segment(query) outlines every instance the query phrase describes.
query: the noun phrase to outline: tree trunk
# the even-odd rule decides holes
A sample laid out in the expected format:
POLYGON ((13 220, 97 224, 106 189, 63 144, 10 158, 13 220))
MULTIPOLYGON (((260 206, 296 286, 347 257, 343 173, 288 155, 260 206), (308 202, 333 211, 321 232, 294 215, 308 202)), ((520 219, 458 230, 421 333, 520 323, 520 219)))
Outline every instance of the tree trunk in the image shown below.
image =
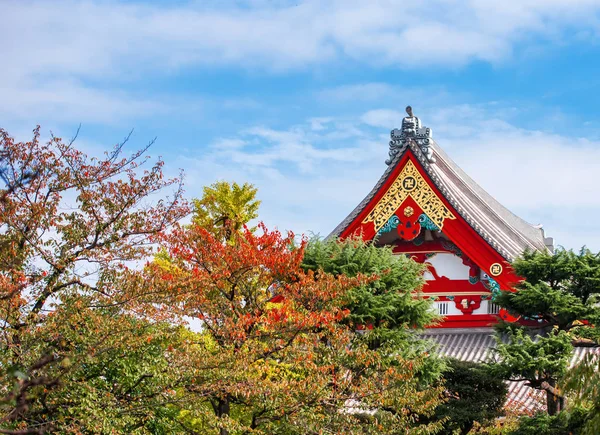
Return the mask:
MULTIPOLYGON (((229 416, 230 411, 230 407, 229 398, 227 397, 225 398, 219 398, 217 404, 215 411, 218 418, 222 418, 225 416, 229 416)), ((220 428, 220 430, 219 434, 222 435, 229 435, 229 432, 224 428, 220 428)))
POLYGON ((556 380, 550 380, 542 383, 542 387, 546 392, 547 409, 549 415, 555 415, 559 413, 564 410, 565 406, 565 398, 559 391, 556 387, 556 380))
POLYGON ((461 433, 463 435, 468 435, 473 427, 474 426, 474 422, 470 422, 470 423, 466 425, 466 426, 462 428, 461 433))

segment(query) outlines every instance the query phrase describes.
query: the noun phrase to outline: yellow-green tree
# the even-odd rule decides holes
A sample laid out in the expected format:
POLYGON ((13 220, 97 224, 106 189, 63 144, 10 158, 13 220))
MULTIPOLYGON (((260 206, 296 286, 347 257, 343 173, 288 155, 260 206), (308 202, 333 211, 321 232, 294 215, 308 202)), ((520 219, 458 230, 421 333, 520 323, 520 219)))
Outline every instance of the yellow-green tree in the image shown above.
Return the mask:
POLYGON ((231 183, 224 181, 219 181, 203 188, 203 196, 193 201, 194 210, 193 223, 214 233, 218 233, 227 239, 231 238, 232 232, 239 232, 244 225, 257 217, 260 201, 256 199, 257 188, 247 182, 241 185, 235 182, 231 183))

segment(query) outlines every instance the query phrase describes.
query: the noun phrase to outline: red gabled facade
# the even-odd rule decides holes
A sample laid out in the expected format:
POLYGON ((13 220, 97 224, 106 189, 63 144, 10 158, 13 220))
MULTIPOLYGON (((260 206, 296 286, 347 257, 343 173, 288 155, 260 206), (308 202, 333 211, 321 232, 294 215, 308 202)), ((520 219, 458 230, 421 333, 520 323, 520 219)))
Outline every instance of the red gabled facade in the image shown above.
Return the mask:
POLYGON ((428 266, 425 276, 426 284, 419 296, 431 298, 443 320, 439 327, 454 328, 488 327, 500 318, 511 321, 517 320, 493 303, 494 294, 500 291, 512 291, 518 279, 509 263, 527 250, 552 251, 553 239, 545 237, 542 226, 529 224, 505 208, 474 181, 451 160, 433 139, 431 129, 421 126, 420 120, 412 114, 412 109, 407 107, 407 116, 402 121, 402 129, 392 129, 387 170, 365 198, 333 231, 329 237, 347 238, 357 236, 380 245, 391 246, 395 254, 408 256, 428 266))
POLYGON ((509 319, 507 313, 497 313, 491 308, 492 290, 498 286, 503 290, 511 290, 518 278, 513 272, 508 262, 479 234, 466 221, 444 196, 423 167, 410 146, 405 151, 385 181, 362 210, 339 235, 340 239, 358 235, 365 240, 372 240, 378 235, 378 242, 391 245, 396 253, 410 256, 418 262, 429 264, 429 278, 423 290, 424 296, 433 299, 444 319, 437 327, 485 327, 497 322, 499 314, 509 319), (438 255, 459 257, 468 274, 462 279, 450 278, 439 274, 431 260, 438 255), (431 222, 428 226, 421 223, 424 214, 431 222), (381 225, 384 219, 389 226, 381 225), (484 305, 488 306, 487 310, 480 309, 484 305), (438 231, 430 229, 437 227, 438 231))

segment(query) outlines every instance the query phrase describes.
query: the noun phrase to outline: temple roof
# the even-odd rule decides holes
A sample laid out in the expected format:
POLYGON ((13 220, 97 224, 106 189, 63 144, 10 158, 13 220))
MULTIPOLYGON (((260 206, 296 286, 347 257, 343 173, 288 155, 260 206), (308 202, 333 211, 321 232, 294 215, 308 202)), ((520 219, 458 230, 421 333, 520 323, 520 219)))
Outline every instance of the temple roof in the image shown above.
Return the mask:
MULTIPOLYGON (((528 223, 511 212, 503 206, 482 188, 457 165, 430 136, 432 136, 428 128, 428 136, 425 147, 420 136, 407 137, 403 135, 398 142, 399 130, 393 130, 390 155, 387 169, 371 191, 363 200, 332 232, 328 237, 338 237, 354 220, 363 210, 386 182, 409 148, 421 164, 433 183, 462 218, 500 254, 508 261, 512 261, 527 249, 543 251, 552 248, 552 239, 545 239, 543 228, 528 223)), ((423 130, 418 120, 419 130, 423 130)))
MULTIPOLYGON (((441 356, 467 361, 482 363, 492 361, 494 357, 493 350, 496 344, 493 328, 449 329, 427 329, 420 337, 434 342, 436 346, 435 351, 441 356)), ((545 395, 543 391, 537 390, 528 386, 525 381, 507 381, 508 391, 506 406, 521 411, 536 411, 545 409, 545 395)), ((598 348, 584 347, 575 347, 569 364, 570 368, 581 362, 587 354, 598 354, 598 348)))

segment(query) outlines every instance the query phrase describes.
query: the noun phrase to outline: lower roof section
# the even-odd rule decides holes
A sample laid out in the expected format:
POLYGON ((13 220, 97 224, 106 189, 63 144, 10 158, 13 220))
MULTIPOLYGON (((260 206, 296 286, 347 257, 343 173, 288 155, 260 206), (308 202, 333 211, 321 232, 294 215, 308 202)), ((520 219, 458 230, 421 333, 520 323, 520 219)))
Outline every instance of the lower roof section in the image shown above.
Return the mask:
MULTIPOLYGON (((429 339, 437 345, 435 351, 442 356, 461 360, 481 363, 493 361, 494 356, 493 349, 496 344, 493 328, 447 328, 445 329, 429 329, 421 334, 422 338, 429 339)), ((540 410, 545 410, 545 392, 528 387, 524 381, 519 382, 509 381, 507 383, 509 390, 505 406, 516 411, 525 412, 534 412, 540 410)), ((582 361, 585 356, 591 353, 600 353, 600 349, 587 347, 575 347, 570 363, 571 368, 582 361)))

